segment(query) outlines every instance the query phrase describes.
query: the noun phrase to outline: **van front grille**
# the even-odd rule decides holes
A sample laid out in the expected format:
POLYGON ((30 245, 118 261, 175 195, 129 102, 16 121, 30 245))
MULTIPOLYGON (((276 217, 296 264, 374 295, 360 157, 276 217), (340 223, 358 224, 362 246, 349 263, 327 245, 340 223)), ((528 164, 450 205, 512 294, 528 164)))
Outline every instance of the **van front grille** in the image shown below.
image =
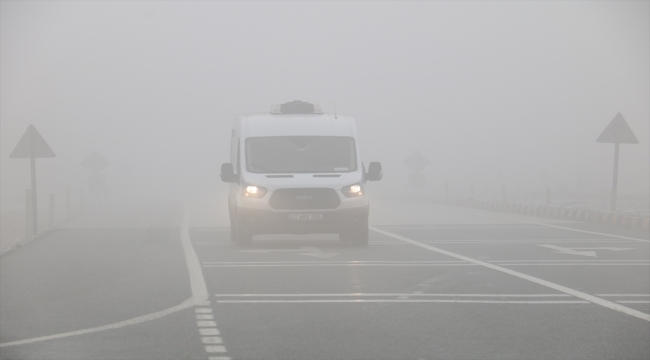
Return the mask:
POLYGON ((336 209, 340 204, 340 200, 335 190, 324 188, 297 188, 293 189, 281 189, 275 190, 269 200, 269 204, 273 209, 286 210, 307 210, 330 209, 336 209))

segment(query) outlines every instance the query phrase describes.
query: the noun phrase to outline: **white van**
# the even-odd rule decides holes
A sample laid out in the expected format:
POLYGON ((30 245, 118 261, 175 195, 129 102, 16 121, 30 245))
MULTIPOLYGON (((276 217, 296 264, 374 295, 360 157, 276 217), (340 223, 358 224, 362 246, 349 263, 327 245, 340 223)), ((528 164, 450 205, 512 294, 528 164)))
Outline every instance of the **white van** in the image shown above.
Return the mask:
POLYGON ((338 233, 341 240, 364 247, 368 242, 368 225, 369 203, 365 188, 366 181, 374 181, 382 179, 381 163, 369 162, 367 170, 361 160, 356 127, 354 119, 348 116, 323 113, 319 105, 297 101, 273 105, 270 113, 243 115, 236 117, 232 128, 230 154, 231 162, 221 165, 221 180, 231 183, 228 202, 230 217, 231 239, 241 246, 251 245, 253 235, 264 234, 293 234, 338 233))

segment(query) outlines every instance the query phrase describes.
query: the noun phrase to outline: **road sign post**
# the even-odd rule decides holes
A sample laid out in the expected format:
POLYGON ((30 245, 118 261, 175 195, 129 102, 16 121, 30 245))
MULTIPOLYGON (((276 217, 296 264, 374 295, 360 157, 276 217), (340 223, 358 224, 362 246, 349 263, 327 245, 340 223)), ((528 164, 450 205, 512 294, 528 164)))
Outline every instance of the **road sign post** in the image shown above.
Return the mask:
POLYGON ((426 180, 425 174, 421 173, 421 172, 430 162, 426 157, 416 150, 413 154, 412 154, 405 160, 403 162, 413 173, 408 175, 407 188, 411 187, 410 188, 422 190, 425 186, 426 180))
POLYGON ((613 185, 610 197, 610 211, 615 213, 617 205, 617 193, 618 173, 619 151, 619 147, 620 143, 638 144, 638 140, 629 126, 621 114, 619 112, 601 134, 596 141, 602 143, 614 143, 615 145, 614 165, 613 176, 613 185))
POLYGON ((38 235, 37 197, 36 174, 35 158, 44 158, 55 157, 56 155, 33 125, 29 125, 29 126, 10 155, 10 158, 30 158, 31 178, 31 200, 32 236, 38 235))

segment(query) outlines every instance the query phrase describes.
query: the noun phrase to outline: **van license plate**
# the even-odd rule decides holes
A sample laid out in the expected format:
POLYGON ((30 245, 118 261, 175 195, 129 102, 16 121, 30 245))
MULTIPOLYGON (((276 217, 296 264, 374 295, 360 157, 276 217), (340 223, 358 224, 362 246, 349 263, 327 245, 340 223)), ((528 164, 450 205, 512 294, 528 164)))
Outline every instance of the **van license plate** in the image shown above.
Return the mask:
POLYGON ((324 219, 322 214, 289 214, 289 218, 290 220, 301 221, 315 221, 324 219))

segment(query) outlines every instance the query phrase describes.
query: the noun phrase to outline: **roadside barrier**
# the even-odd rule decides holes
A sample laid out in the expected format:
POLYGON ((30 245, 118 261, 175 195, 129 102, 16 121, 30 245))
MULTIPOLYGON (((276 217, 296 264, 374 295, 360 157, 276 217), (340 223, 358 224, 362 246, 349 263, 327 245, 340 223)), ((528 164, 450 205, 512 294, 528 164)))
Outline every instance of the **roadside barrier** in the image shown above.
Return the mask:
POLYGON ((581 209, 575 209, 544 205, 535 205, 517 204, 501 201, 479 201, 475 199, 456 199, 448 198, 433 198, 431 202, 439 204, 459 206, 475 208, 498 212, 507 212, 532 216, 579 221, 603 224, 638 230, 650 231, 650 218, 646 217, 631 216, 626 214, 614 213, 605 213, 581 209))

